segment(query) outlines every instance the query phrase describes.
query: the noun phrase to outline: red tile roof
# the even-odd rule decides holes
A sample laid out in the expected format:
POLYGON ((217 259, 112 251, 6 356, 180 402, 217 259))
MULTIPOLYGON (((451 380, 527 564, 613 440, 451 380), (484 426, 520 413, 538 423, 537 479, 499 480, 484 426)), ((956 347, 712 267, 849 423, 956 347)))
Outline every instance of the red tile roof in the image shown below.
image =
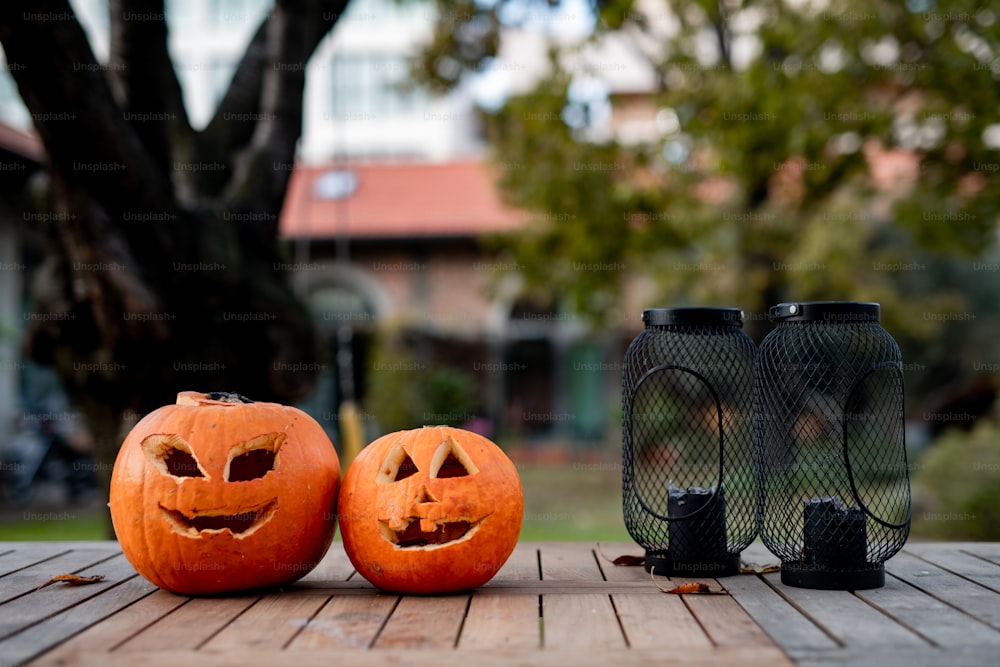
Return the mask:
POLYGON ((526 219, 525 215, 502 204, 495 183, 495 173, 487 164, 476 161, 457 161, 444 163, 369 163, 296 168, 292 176, 280 220, 281 235, 286 238, 328 239, 340 235, 355 239, 373 239, 439 237, 473 237, 518 229, 526 219), (355 190, 341 199, 324 199, 316 196, 316 179, 327 172, 350 170, 356 178, 355 190))

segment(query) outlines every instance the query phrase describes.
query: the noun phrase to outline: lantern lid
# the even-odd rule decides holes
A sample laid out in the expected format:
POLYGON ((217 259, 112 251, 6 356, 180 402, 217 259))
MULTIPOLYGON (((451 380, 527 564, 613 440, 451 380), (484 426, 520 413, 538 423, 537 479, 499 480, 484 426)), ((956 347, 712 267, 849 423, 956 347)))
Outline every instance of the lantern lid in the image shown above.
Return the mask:
POLYGON ((820 322, 845 323, 880 322, 880 304, 873 302, 818 301, 816 302, 792 302, 779 304, 770 308, 770 318, 775 321, 820 322))
POLYGON ((643 310, 642 318, 646 326, 669 326, 678 325, 701 326, 742 326, 743 313, 742 309, 723 307, 663 307, 643 310))

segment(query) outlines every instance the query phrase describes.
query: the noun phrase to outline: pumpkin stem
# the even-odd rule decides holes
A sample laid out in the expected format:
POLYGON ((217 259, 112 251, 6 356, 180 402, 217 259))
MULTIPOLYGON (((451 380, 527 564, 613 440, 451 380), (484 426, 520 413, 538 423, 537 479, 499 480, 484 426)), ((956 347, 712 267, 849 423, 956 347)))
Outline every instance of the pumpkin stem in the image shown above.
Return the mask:
POLYGON ((227 403, 233 403, 252 404, 254 401, 246 397, 234 392, 208 392, 206 396, 211 399, 227 403))

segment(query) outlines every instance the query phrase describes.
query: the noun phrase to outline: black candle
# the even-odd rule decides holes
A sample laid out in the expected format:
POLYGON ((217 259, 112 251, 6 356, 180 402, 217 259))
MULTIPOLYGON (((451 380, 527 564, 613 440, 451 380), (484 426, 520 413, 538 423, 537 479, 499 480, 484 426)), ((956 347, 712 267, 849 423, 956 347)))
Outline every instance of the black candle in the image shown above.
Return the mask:
POLYGON ((677 561, 691 561, 703 559, 719 559, 727 556, 727 539, 725 521, 725 508, 722 489, 691 487, 685 490, 674 488, 671 482, 668 489, 668 558, 677 561))
POLYGON ((826 568, 852 568, 865 565, 867 561, 866 519, 863 511, 857 507, 845 507, 836 497, 812 498, 804 503, 804 537, 803 558, 806 563, 826 568))

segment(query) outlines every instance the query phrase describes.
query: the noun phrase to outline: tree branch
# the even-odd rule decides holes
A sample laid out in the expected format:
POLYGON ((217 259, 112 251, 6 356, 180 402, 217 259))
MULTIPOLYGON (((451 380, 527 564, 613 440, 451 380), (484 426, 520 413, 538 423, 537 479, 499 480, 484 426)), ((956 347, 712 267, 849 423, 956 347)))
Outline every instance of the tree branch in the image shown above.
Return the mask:
POLYGON ((246 117, 259 111, 261 83, 267 51, 267 31, 270 14, 261 23, 244 53, 235 71, 228 88, 213 117, 199 136, 206 147, 206 156, 213 160, 217 156, 223 156, 248 143, 253 133, 254 124, 249 123, 231 122, 232 118, 246 117))
MULTIPOLYGON (((266 52, 261 73, 260 105, 249 147, 238 158, 233 179, 226 194, 230 209, 237 211, 277 212, 282 205, 291 171, 284 165, 292 165, 296 146, 301 134, 306 64, 321 40, 339 20, 349 0, 278 0, 266 26, 266 52)), ((273 238, 277 225, 277 216, 259 216, 264 218, 258 231, 266 238, 273 238)))
POLYGON ((71 174, 77 186, 85 189, 112 214, 121 214, 123 201, 140 201, 155 209, 167 210, 172 207, 166 184, 159 178, 135 131, 124 119, 122 109, 115 101, 103 71, 105 67, 97 63, 85 34, 67 0, 6 0, 0 4, 0 37, 8 62, 16 65, 11 71, 45 148, 51 168, 57 173, 71 174))
POLYGON ((164 0, 111 0, 109 10, 111 20, 109 69, 111 81, 123 110, 125 119, 129 122, 152 157, 162 176, 167 177, 173 153, 172 145, 182 144, 181 152, 191 144, 193 133, 185 109, 180 85, 167 49, 168 32, 164 12, 164 0))

